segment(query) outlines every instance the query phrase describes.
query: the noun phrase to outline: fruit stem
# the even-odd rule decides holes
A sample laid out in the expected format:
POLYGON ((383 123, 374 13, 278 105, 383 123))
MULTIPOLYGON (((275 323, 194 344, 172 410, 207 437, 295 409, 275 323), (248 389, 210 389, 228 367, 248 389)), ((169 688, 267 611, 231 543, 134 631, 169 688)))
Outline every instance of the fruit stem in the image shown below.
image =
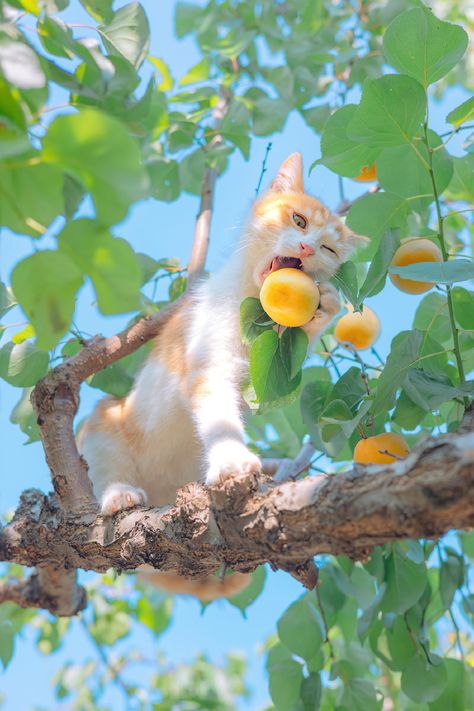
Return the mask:
MULTIPOLYGON (((428 129, 427 120, 424 121, 424 141, 428 152, 429 162, 429 172, 431 180, 436 208, 438 223, 438 230, 440 241, 440 245, 444 262, 448 262, 448 250, 445 242, 444 227, 444 219, 441 213, 441 209, 438 191, 433 166, 433 150, 429 144, 428 137, 428 129)), ((458 371, 459 377, 461 384, 465 384, 465 374, 462 359, 459 340, 459 332, 456 323, 453 304, 451 287, 448 283, 446 286, 449 315, 453 339, 454 350, 458 371)), ((464 404, 468 404, 467 397, 464 404)))

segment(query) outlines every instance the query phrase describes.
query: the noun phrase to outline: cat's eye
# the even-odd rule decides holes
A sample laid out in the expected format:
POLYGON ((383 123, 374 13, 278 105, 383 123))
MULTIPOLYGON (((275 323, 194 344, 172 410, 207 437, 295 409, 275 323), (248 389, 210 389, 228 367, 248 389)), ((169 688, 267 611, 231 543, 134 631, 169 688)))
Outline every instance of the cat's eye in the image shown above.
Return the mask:
POLYGON ((293 213, 293 220, 298 227, 302 229, 305 229, 307 225, 307 222, 305 218, 301 215, 297 213, 293 213))
POLYGON ((323 248, 329 251, 337 257, 338 256, 335 250, 328 246, 324 244, 320 247, 323 248))

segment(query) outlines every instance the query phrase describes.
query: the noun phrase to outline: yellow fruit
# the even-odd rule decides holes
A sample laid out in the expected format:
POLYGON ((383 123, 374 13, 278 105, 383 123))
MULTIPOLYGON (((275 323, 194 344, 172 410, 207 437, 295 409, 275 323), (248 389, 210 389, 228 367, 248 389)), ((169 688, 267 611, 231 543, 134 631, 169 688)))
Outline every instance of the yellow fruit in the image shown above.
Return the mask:
POLYGON ((354 462, 360 464, 389 464, 399 459, 405 458, 409 453, 409 448, 406 442, 402 436, 397 433, 386 432, 381 434, 362 439, 357 444, 354 450, 354 462))
POLYGON ((306 273, 294 268, 283 268, 270 273, 265 279, 260 292, 260 300, 265 311, 277 324, 289 327, 295 327, 304 325, 309 322, 314 315, 319 304, 320 296, 318 287, 306 273))
POLYGON ((361 172, 353 179, 360 182, 366 182, 377 181, 376 165, 374 161, 370 166, 366 165, 361 168, 361 172))
MULTIPOLYGON (((396 252, 391 263, 392 266, 405 266, 416 263, 425 262, 443 262, 443 256, 441 251, 438 246, 429 239, 421 238, 409 238, 404 240, 396 252)), ((407 293, 414 294, 420 294, 430 290, 434 285, 434 283, 426 282, 420 282, 412 280, 404 279, 399 276, 394 274, 390 274, 390 279, 397 288, 407 293)))
POLYGON ((345 304, 349 312, 340 318, 335 326, 334 335, 337 341, 343 345, 350 342, 357 350, 362 350, 371 347, 378 337, 380 332, 380 322, 376 314, 368 307, 364 306, 362 313, 355 312, 351 304, 345 304))

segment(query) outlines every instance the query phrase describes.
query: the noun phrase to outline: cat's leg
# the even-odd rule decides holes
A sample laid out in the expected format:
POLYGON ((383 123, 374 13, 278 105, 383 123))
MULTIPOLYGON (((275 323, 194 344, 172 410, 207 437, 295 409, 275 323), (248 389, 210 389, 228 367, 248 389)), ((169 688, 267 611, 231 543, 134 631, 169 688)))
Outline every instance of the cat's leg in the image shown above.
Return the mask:
POLYGON ((308 337, 310 343, 323 333, 332 320, 339 312, 341 308, 340 298, 338 292, 334 286, 327 282, 319 284, 320 298, 320 304, 313 318, 306 324, 302 327, 308 337))
POLYGON ((132 508, 146 504, 147 499, 145 491, 137 485, 136 465, 121 428, 117 407, 116 416, 113 420, 110 414, 114 412, 115 405, 106 399, 100 403, 92 415, 82 428, 78 438, 78 446, 80 453, 84 456, 89 468, 89 476, 92 482, 95 495, 99 502, 103 515, 113 515, 119 511, 132 508))
POLYGON ((244 429, 241 414, 241 400, 239 387, 224 370, 218 366, 209 368, 197 378, 192 387, 190 402, 193 416, 199 437, 203 445, 207 470, 205 480, 207 484, 212 485, 234 475, 256 473, 261 470, 261 463, 258 457, 247 448, 244 442, 244 429))

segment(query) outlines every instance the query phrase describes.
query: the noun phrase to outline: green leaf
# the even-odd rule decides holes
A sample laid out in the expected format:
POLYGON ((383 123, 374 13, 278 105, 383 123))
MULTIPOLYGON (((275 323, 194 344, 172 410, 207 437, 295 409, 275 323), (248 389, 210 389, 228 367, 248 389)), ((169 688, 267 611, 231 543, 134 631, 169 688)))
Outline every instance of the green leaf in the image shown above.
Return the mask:
POLYGON ((203 176, 207 166, 205 152, 200 148, 187 155, 179 164, 179 171, 180 179, 183 190, 192 194, 199 195, 201 190, 203 176))
POLYGON ((474 202, 474 152, 461 157, 452 157, 454 168, 454 174, 445 194, 449 199, 462 200, 470 203, 474 202))
POLYGON ((0 623, 0 659, 2 663, 5 670, 14 654, 14 629, 10 620, 2 620, 0 623))
POLYGON ((463 329, 474 329, 474 292, 470 291, 461 287, 454 287, 451 292, 455 316, 458 323, 463 329))
POLYGON ((432 339, 421 331, 415 330, 411 331, 402 331, 392 340, 390 353, 383 371, 377 382, 377 389, 373 409, 374 415, 392 408, 398 388, 402 385, 409 370, 419 364, 425 369, 431 365, 438 365, 436 358, 440 356, 444 358, 444 349, 432 339), (430 359, 430 354, 438 353, 430 359))
POLYGON ((370 265, 364 282, 360 289, 358 297, 358 306, 368 297, 376 295, 384 288, 388 270, 394 255, 400 244, 399 230, 389 229, 384 234, 380 242, 379 247, 370 265))
POLYGON ((141 306, 140 291, 142 276, 140 265, 133 250, 125 240, 113 237, 107 229, 100 226, 95 220, 81 219, 68 223, 58 237, 59 250, 70 257, 81 271, 91 278, 96 293, 99 310, 106 315, 137 310, 141 306))
MULTIPOLYGON (((416 144, 412 143, 382 150, 377 160, 377 175, 381 186, 386 192, 391 192, 409 200, 412 209, 420 210, 434 200, 433 188, 429 170, 429 156, 425 144, 418 140, 416 144)), ((433 169, 435 176, 438 194, 442 193, 450 183, 453 173, 453 162, 446 150, 437 148, 442 144, 441 137, 429 130, 428 138, 430 146, 437 149, 432 154, 433 169)))
POLYGON ((407 11, 399 15, 391 22, 384 35, 383 42, 384 53, 388 61, 395 69, 416 79, 426 88, 430 84, 436 82, 446 74, 460 61, 466 50, 468 42, 467 34, 460 26, 439 20, 426 7, 418 7, 407 11))
POLYGON ((418 650, 417 644, 407 629, 407 625, 402 616, 397 616, 392 627, 387 629, 386 632, 387 644, 393 664, 393 670, 398 671, 402 671, 410 660, 414 657, 418 650))
POLYGON ((286 122, 289 110, 288 102, 283 99, 274 99, 267 97, 263 97, 253 102, 252 111, 253 125, 252 123, 253 133, 257 136, 267 136, 276 132, 282 131, 286 122))
POLYGON ((359 367, 352 366, 344 373, 334 385, 329 399, 330 401, 340 399, 344 401, 353 413, 361 401, 366 392, 359 367))
POLYGON ((429 703, 429 711, 435 711, 465 711, 472 702, 472 694, 473 690, 466 666, 462 661, 451 658, 446 658, 443 660, 447 674, 447 683, 441 695, 435 700, 429 703))
POLYGON ((0 69, 3 76, 7 81, 19 89, 23 90, 28 89, 38 89, 46 86, 46 78, 41 66, 38 56, 30 46, 23 42, 16 42, 9 39, 5 33, 0 37, 0 69))
POLYGON ((375 256, 382 235, 390 228, 405 228, 408 209, 408 203, 401 197, 391 193, 384 193, 378 192, 363 196, 356 201, 349 210, 346 222, 347 226, 356 233, 365 235, 371 238, 371 244, 360 253, 367 259, 371 259, 375 256))
POLYGON ((158 158, 147 164, 146 166, 150 180, 151 190, 151 195, 157 199, 167 202, 172 202, 178 198, 180 194, 180 180, 178 167, 178 163, 174 160, 166 158, 158 158))
POLYGON ((323 641, 323 636, 320 616, 318 611, 310 599, 304 596, 289 607, 279 619, 277 624, 278 634, 281 641, 291 652, 307 660, 311 659, 319 650, 323 641))
POLYGON ((39 379, 43 377, 46 373, 48 368, 49 358, 48 353, 40 350, 27 340, 22 343, 17 345, 13 343, 6 343, 0 350, 0 377, 10 384, 18 387, 26 387, 35 385, 39 379))
POLYGON ((359 292, 357 269, 355 265, 352 261, 342 263, 335 275, 331 278, 331 282, 339 289, 341 290, 345 298, 347 298, 355 308, 359 302, 358 296, 359 292))
POLYGON ((94 200, 98 219, 105 224, 112 224, 121 220, 126 216, 130 204, 146 195, 148 187, 148 177, 142 162, 139 146, 122 124, 118 120, 92 109, 84 109, 77 114, 60 116, 53 121, 43 143, 43 157, 46 162, 58 165, 81 179, 94 200))
POLYGON ((54 165, 37 164, 10 166, 7 162, 0 166, 1 220, 2 224, 17 233, 35 236, 42 235, 53 220, 63 209, 63 199, 62 194, 63 180, 61 171, 54 165))
MULTIPOLYGON (((292 711, 294 704, 298 701, 300 694, 300 689, 303 678, 302 665, 286 653, 277 655, 272 647, 269 652, 269 656, 267 664, 269 679, 269 690, 272 701, 278 711, 292 711)), ((281 648, 281 644, 277 647, 281 648)))
POLYGON ((309 676, 304 678, 301 684, 300 693, 300 697, 302 704, 302 711, 318 711, 320 708, 322 693, 322 687, 320 675, 316 673, 310 673, 309 676))
POLYGON ((88 382, 89 386, 100 390, 117 398, 122 398, 126 396, 133 386, 134 380, 120 364, 121 363, 115 363, 108 366, 104 369, 93 375, 88 382))
POLYGON ((169 67, 165 61, 160 58, 156 58, 149 55, 148 58, 149 60, 158 71, 162 81, 158 83, 159 89, 164 92, 170 90, 173 86, 174 82, 172 77, 170 71, 169 67))
POLYGON ((448 553, 446 558, 441 561, 441 566, 439 572, 439 590, 442 603, 445 610, 451 607, 456 590, 464 584, 464 562, 461 556, 448 553))
POLYGON ((377 156, 378 150, 371 146, 355 141, 348 136, 347 129, 357 110, 356 105, 346 105, 330 116, 324 126, 321 138, 321 146, 322 158, 315 162, 325 165, 334 172, 347 177, 355 177, 360 173, 363 166, 371 165, 377 156))
POLYGON ((184 2, 178 2, 175 7, 175 29, 177 37, 181 38, 187 34, 191 33, 198 25, 203 10, 196 4, 184 2))
POLYGON ((446 686, 447 682, 447 674, 445 665, 443 660, 435 654, 430 654, 431 663, 428 662, 424 655, 419 652, 418 656, 412 658, 403 671, 401 677, 401 687, 403 691, 409 698, 418 703, 423 703, 436 700, 441 694, 446 686))
POLYGON ((266 578, 266 570, 264 566, 259 566, 252 574, 252 579, 249 585, 242 591, 231 597, 227 598, 229 603, 239 609, 242 613, 244 618, 246 618, 246 609, 259 597, 263 590, 266 578))
POLYGON ((11 291, 4 283, 0 281, 0 319, 16 304, 16 302, 11 291))
MULTIPOLYGON (((433 292, 426 295, 420 303, 416 311, 413 326, 416 329, 427 331, 432 338, 441 343, 451 342, 452 334, 448 316, 448 304, 445 296, 436 292, 433 292)), ((461 287, 457 287, 452 292, 459 290, 464 291, 461 287)))
POLYGON ((81 272, 69 257, 59 252, 48 250, 37 252, 18 263, 13 271, 11 279, 12 286, 15 296, 34 328, 37 335, 37 344, 39 348, 46 349, 52 348, 68 329, 74 313, 76 293, 82 284, 82 276, 81 272))
POLYGON ((147 17, 139 2, 131 2, 115 12, 111 20, 105 24, 100 26, 101 35, 108 52, 112 55, 123 57, 138 69, 146 57, 149 46, 149 26, 147 17))
POLYGON ((307 125, 314 129, 318 133, 322 133, 326 123, 331 115, 331 107, 327 104, 321 106, 313 107, 309 109, 302 109, 301 113, 307 125))
POLYGON ((380 707, 374 687, 369 681, 358 678, 352 678, 345 681, 344 687, 344 691, 339 708, 344 711, 379 711, 380 707))
POLYGON ((408 265, 403 267, 399 267, 393 266, 389 268, 390 273, 397 274, 403 278, 424 282, 442 283, 451 285, 457 282, 474 279, 474 263, 466 259, 454 259, 447 262, 426 262, 408 265))
POLYGON ((438 408, 442 403, 464 395, 468 392, 468 389, 453 387, 448 377, 437 373, 429 373, 417 368, 409 370, 403 383, 403 387, 406 394, 418 407, 422 408, 426 411, 430 411, 438 408))
POLYGON ((447 114, 446 121, 451 124, 456 128, 464 123, 469 121, 474 120, 474 97, 471 97, 447 114))
POLYGON ((285 368, 289 380, 295 378, 300 372, 308 351, 308 338, 302 328, 286 328, 280 338, 280 350, 281 358, 285 368))
POLYGON ((13 409, 10 416, 10 422, 18 425, 23 433, 27 435, 27 440, 24 444, 29 444, 40 440, 40 435, 37 423, 37 416, 34 410, 30 399, 32 388, 24 389, 22 396, 13 409))
POLYGON ((399 546, 395 545, 385 564, 385 576, 386 590, 381 603, 381 609, 385 612, 393 612, 399 614, 403 614, 417 602, 425 590, 427 579, 425 563, 419 564, 412 561, 402 550, 399 546))
POLYGON ((416 81, 410 77, 397 75, 386 75, 378 79, 368 80, 364 82, 361 101, 354 115, 347 128, 348 137, 359 142, 365 143, 375 149, 379 149, 408 143, 419 129, 426 110, 426 99, 422 86, 416 81))
POLYGON ((105 21, 106 22, 110 21, 113 17, 113 12, 112 7, 114 0, 80 0, 81 4, 85 9, 96 21, 101 22, 105 21))
POLYGON ((157 595, 151 595, 150 598, 142 595, 137 603, 135 612, 137 620, 143 624, 151 630, 155 637, 159 636, 168 628, 171 623, 171 617, 173 605, 173 600, 170 596, 163 599, 157 595))
POLYGON ((259 403, 263 404, 268 403, 277 404, 282 398, 286 398, 297 390, 301 381, 301 373, 289 380, 287 369, 282 359, 278 335, 272 330, 267 330, 260 334, 252 343, 250 351, 250 378, 259 403))
POLYGON ((203 81, 209 77, 211 67, 210 60, 206 57, 205 57, 190 69, 181 79, 179 83, 181 87, 182 86, 203 81))

